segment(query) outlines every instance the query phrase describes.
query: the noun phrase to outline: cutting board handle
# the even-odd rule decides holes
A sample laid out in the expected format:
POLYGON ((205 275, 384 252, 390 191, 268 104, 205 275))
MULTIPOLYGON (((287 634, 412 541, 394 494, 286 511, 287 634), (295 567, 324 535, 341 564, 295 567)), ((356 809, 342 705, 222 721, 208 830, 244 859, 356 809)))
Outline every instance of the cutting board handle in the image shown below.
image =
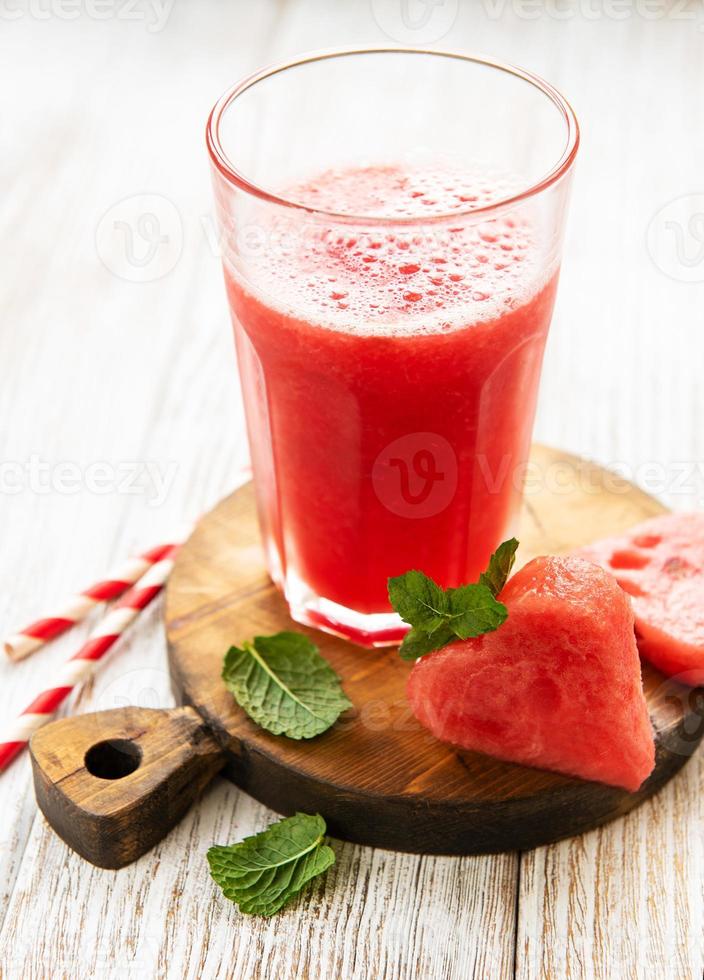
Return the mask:
POLYGON ((48 822, 69 846, 94 865, 115 870, 131 863, 161 840, 171 830, 224 765, 225 755, 198 714, 190 706, 163 710, 129 707, 61 719, 43 727, 33 737, 30 745, 37 802, 48 822))

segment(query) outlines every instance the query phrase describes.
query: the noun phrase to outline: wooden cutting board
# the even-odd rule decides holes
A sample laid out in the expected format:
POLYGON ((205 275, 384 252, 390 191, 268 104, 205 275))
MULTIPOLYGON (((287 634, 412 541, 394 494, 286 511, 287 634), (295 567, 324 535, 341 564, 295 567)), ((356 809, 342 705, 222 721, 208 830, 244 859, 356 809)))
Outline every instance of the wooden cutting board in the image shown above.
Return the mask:
MULTIPOLYGON (((32 745, 38 803, 49 821, 68 843, 98 866, 119 867, 136 858, 169 831, 218 770, 252 795, 280 813, 320 812, 333 836, 374 846, 421 853, 469 854, 529 848, 593 828, 634 808, 664 785, 683 765, 704 734, 701 692, 677 686, 644 664, 644 684, 657 742, 657 762, 652 775, 637 794, 453 749, 433 738, 411 715, 403 693, 409 669, 393 649, 367 650, 291 622, 285 602, 266 576, 259 540, 252 484, 230 495, 202 519, 180 553, 167 589, 165 613, 171 675, 177 700, 186 707, 163 712, 132 707, 59 721, 35 734, 32 745), (310 635, 340 676, 354 708, 324 735, 302 743, 271 735, 252 724, 219 679, 227 647, 255 636, 293 628, 310 635)), ((657 501, 613 474, 576 457, 536 445, 522 515, 519 564, 539 554, 562 554, 595 538, 618 532, 665 510, 657 501)))

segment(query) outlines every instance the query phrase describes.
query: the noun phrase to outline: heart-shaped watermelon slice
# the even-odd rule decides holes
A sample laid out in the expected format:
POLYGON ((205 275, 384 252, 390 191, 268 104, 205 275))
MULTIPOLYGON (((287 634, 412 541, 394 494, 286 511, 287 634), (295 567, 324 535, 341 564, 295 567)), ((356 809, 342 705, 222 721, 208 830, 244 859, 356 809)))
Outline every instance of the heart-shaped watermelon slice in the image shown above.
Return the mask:
POLYGON ((654 767, 654 741, 644 696, 631 605, 613 577, 595 565, 578 557, 533 559, 508 582, 500 596, 508 610, 508 619, 498 630, 470 640, 454 643, 416 661, 406 689, 414 714, 438 739, 513 762, 548 769, 636 791, 654 767))
POLYGON ((642 656, 669 676, 676 676, 682 682, 694 685, 704 683, 704 513, 663 514, 641 523, 624 535, 601 540, 580 550, 578 554, 601 565, 611 572, 632 601, 638 645, 642 656))

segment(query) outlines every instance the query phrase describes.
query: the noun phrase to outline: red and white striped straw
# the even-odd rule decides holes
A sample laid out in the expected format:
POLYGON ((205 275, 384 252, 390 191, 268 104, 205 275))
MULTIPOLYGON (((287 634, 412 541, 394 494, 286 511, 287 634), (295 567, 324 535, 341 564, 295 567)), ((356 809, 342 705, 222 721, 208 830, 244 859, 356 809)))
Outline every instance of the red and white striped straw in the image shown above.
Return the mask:
POLYGON ((0 734, 0 772, 7 768, 13 760, 27 745, 33 733, 51 720, 60 706, 76 687, 80 685, 92 675, 99 661, 103 658, 138 615, 161 591, 174 565, 174 558, 181 545, 173 544, 166 548, 161 558, 153 564, 137 582, 106 614, 88 640, 73 657, 66 662, 60 670, 54 685, 41 692, 7 730, 0 734))
POLYGON ((116 599, 139 579, 173 547, 173 543, 158 545, 140 555, 122 562, 106 578, 94 583, 61 603, 53 615, 37 620, 6 639, 3 644, 4 651, 11 660, 16 661, 23 659, 88 616, 98 604, 116 599))

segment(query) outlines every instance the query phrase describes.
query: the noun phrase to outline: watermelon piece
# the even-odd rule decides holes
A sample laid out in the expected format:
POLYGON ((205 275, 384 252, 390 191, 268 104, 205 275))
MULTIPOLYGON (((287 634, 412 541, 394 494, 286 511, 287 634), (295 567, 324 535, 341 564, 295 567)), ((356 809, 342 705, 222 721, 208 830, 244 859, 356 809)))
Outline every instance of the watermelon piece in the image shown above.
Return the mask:
POLYGON ((641 655, 667 675, 691 685, 704 684, 704 513, 671 513, 656 517, 639 524, 623 535, 600 540, 580 550, 579 555, 608 569, 631 599, 634 612, 637 641, 641 655))
POLYGON ((630 603, 613 578, 596 565, 575 557, 534 559, 510 579, 500 597, 508 609, 508 619, 497 631, 447 646, 416 661, 406 690, 414 715, 438 738, 463 748, 477 751, 509 761, 552 770, 636 791, 654 768, 654 742, 642 685, 630 603))

